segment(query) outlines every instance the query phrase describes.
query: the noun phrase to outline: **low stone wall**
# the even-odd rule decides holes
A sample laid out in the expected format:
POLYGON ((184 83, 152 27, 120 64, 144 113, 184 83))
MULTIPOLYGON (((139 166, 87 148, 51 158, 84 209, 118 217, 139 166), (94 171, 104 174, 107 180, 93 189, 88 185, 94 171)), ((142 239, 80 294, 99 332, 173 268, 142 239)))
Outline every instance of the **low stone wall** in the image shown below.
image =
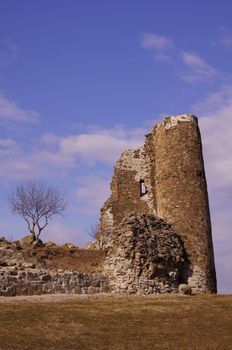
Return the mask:
POLYGON ((96 275, 74 272, 66 272, 60 273, 43 270, 4 270, 0 270, 0 296, 30 295, 41 294, 93 294, 108 291, 108 280, 106 276, 102 275, 96 275))

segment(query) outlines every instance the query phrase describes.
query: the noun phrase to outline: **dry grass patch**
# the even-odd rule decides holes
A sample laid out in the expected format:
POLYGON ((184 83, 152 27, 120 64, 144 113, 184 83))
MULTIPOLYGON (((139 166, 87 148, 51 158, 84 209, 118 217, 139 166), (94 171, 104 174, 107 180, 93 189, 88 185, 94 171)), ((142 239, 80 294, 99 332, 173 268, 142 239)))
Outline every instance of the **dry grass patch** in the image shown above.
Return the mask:
POLYGON ((57 296, 8 299, 0 298, 0 350, 40 350, 44 349, 55 350, 97 349, 102 350, 159 349, 197 350, 201 349, 220 350, 232 349, 232 296, 203 296, 183 297, 170 295, 162 296, 129 296, 96 295, 92 296, 75 296, 66 298, 57 296))
POLYGON ((98 250, 90 250, 75 248, 68 248, 63 246, 59 246, 49 247, 49 248, 45 246, 43 247, 29 250, 24 252, 25 256, 33 257, 39 261, 43 261, 45 264, 45 268, 51 270, 56 270, 60 269, 65 270, 71 270, 86 273, 101 273, 103 269, 103 265, 105 260, 105 252, 98 250))

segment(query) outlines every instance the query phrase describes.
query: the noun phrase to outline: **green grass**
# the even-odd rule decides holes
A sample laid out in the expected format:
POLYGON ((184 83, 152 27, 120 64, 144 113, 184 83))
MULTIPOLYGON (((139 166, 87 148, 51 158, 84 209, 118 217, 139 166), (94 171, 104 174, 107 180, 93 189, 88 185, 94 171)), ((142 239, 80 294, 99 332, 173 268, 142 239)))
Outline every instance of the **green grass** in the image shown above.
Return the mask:
POLYGON ((101 295, 97 296, 86 296, 67 299, 57 297, 53 300, 51 295, 49 301, 45 298, 25 299, 8 299, 0 298, 0 350, 40 350, 44 349, 55 350, 98 349, 103 350, 136 349, 141 350, 145 349, 196 350, 204 349, 217 350, 232 350, 232 296, 211 296, 207 295, 199 296, 111 296, 101 295))

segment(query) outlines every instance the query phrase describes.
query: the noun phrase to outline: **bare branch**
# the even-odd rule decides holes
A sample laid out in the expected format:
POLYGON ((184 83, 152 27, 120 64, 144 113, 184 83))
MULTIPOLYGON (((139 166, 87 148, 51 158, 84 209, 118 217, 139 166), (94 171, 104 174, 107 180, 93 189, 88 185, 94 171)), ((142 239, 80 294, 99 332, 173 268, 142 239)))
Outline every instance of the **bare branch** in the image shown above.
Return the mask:
POLYGON ((47 186, 34 180, 28 180, 23 183, 18 185, 14 191, 8 195, 8 201, 11 209, 13 213, 21 215, 27 223, 28 229, 35 239, 38 239, 40 235, 42 230, 47 226, 50 218, 55 215, 61 215, 67 206, 67 202, 59 193, 55 188, 47 186))
POLYGON ((97 234, 99 230, 99 228, 98 223, 96 223, 93 225, 92 223, 86 231, 89 236, 94 239, 97 240, 97 234))

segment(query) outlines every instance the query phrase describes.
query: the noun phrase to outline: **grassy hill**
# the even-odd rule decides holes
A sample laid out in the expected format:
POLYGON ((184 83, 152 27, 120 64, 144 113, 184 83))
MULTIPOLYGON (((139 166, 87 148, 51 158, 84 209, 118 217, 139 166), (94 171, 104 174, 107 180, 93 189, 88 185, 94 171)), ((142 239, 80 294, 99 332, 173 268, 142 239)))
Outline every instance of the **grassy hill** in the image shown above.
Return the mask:
POLYGON ((164 295, 156 296, 122 296, 104 295, 82 296, 57 296, 47 295, 47 296, 4 298, 0 297, 0 350, 66 350, 85 350, 89 349, 110 350, 150 349, 191 350, 219 350, 232 349, 232 296, 201 295, 197 296, 164 295))

